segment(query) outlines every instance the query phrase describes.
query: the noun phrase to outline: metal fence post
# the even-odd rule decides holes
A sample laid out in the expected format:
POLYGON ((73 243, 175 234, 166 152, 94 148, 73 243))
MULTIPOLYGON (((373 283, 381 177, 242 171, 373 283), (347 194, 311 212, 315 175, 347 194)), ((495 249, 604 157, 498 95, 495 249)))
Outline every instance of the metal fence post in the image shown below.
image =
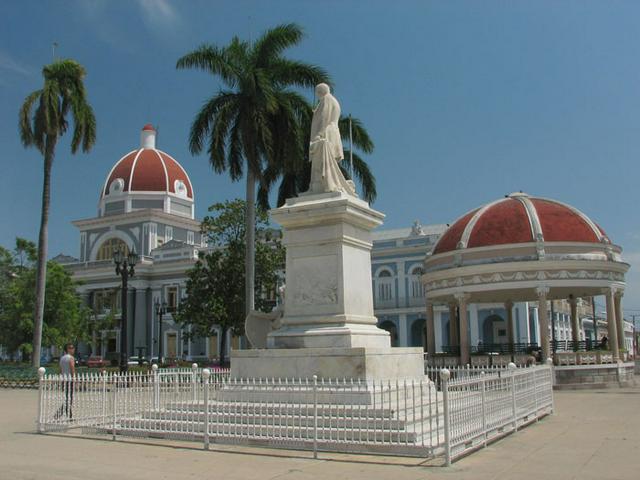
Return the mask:
POLYGON ((119 375, 115 374, 112 378, 113 378, 112 387, 112 401, 113 405, 112 414, 112 440, 115 441, 116 439, 116 433, 117 411, 117 392, 119 375))
POLYGON ((482 420, 482 425, 484 441, 483 442, 484 447, 488 446, 487 445, 487 430, 486 407, 486 376, 484 371, 480 372, 481 384, 481 398, 482 420))
POLYGON ((192 369, 192 394, 193 402, 195 403, 197 399, 197 388, 196 390, 197 382, 197 371, 198 365, 197 363, 193 363, 191 367, 192 369))
POLYGON ((107 374, 106 370, 102 370, 101 374, 102 378, 102 420, 101 424, 105 429, 107 426, 107 415, 106 411, 107 405, 107 397, 106 382, 107 374))
POLYGON ((317 450, 317 443, 318 437, 317 433, 318 421, 318 413, 317 390, 317 375, 313 375, 313 414, 314 418, 313 435, 313 455, 314 459, 318 459, 317 450))
POLYGON ((533 367, 532 372, 533 381, 534 393, 534 397, 535 417, 535 421, 538 422, 539 421, 539 417, 538 412, 539 414, 538 402, 539 404, 538 398, 537 369, 533 367))
POLYGON ((157 363, 152 365, 153 379, 153 401, 154 409, 157 410, 159 409, 159 380, 158 367, 157 363))
POLYGON ((46 370, 43 366, 38 369, 39 384, 38 391, 38 401, 37 424, 37 429, 38 433, 43 433, 43 412, 44 390, 44 377, 46 370))
POLYGON ((205 450, 209 450, 209 441, 210 443, 209 434, 209 382, 211 373, 209 369, 205 368, 202 372, 203 379, 204 383, 203 400, 204 406, 204 446, 205 450))
POLYGON ((445 459, 445 466, 451 466, 450 417, 450 409, 448 391, 448 382, 450 378, 450 372, 447 368, 440 370, 440 376, 443 399, 443 417, 444 425, 445 459))
POLYGON ((553 361, 550 357, 546 361, 546 363, 549 369, 548 376, 549 374, 549 380, 551 391, 549 395, 550 395, 551 403, 551 412, 549 413, 553 414, 555 409, 554 407, 553 388, 553 387, 555 383, 555 375, 553 361))
POLYGON ((514 431, 517 431, 517 419, 516 398, 516 394, 515 375, 517 367, 512 361, 508 365, 508 369, 510 370, 511 382, 512 409, 513 425, 514 431))

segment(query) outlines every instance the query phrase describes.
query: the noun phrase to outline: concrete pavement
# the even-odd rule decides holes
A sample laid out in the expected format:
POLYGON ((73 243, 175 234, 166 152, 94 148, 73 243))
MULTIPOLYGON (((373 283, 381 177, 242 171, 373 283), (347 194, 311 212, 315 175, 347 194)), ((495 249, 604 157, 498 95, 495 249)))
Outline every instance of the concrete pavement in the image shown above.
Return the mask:
POLYGON ((640 478, 640 387, 616 390, 556 392, 556 414, 499 441, 457 462, 450 468, 425 465, 420 459, 320 454, 320 459, 313 460, 310 453, 213 445, 213 451, 204 452, 199 444, 184 442, 125 439, 114 442, 104 438, 88 439, 72 435, 34 434, 37 391, 0 389, 0 479, 45 479, 49 480, 102 479, 223 479, 228 480, 277 479, 281 480, 306 479, 391 479, 395 480, 440 479, 473 480, 504 479, 515 480, 524 479, 636 480, 640 478))

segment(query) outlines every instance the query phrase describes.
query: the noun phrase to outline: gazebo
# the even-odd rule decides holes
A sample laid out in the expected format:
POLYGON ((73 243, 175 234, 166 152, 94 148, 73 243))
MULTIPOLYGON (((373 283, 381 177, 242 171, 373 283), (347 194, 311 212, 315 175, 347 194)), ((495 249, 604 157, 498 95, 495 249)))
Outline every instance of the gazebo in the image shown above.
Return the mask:
POLYGON ((586 215, 572 206, 550 199, 534 197, 518 191, 466 213, 447 229, 426 259, 423 280, 427 304, 427 353, 435 353, 434 303, 449 305, 451 337, 457 344, 461 364, 469 364, 471 353, 468 328, 467 307, 473 303, 503 303, 507 312, 507 339, 513 345, 514 339, 512 308, 513 302, 538 301, 538 318, 542 359, 550 358, 549 321, 546 305, 549 300, 566 299, 571 306, 571 329, 574 346, 579 344, 579 328, 576 304, 578 298, 604 295, 606 302, 609 346, 614 363, 620 358, 619 350, 623 345, 622 298, 625 286, 625 274, 630 266, 622 260, 620 247, 612 243, 604 231, 586 215))

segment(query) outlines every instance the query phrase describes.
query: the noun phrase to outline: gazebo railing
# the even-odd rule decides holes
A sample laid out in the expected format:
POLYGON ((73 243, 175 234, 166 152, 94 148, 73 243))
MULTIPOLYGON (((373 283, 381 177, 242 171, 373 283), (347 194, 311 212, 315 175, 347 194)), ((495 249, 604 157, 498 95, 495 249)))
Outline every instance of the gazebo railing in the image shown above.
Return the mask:
POLYGON ((459 356, 460 354, 460 346, 458 345, 442 345, 441 349, 442 353, 459 356))
POLYGON ((557 340, 551 341, 551 344, 553 352, 573 352, 584 351, 605 350, 609 349, 607 345, 603 345, 602 342, 590 339, 587 339, 576 342, 572 340, 557 340))
POLYGON ((471 353, 484 354, 496 353, 499 354, 521 354, 530 353, 539 349, 538 343, 517 342, 519 343, 482 343, 475 346, 471 346, 471 353))

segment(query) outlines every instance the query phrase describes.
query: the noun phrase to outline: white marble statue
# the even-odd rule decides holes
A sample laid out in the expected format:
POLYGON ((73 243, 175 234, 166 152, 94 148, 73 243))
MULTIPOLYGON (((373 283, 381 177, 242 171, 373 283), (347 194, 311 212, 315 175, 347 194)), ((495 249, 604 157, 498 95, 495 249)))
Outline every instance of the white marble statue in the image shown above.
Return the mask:
POLYGON ((355 190, 352 182, 346 180, 339 168, 338 162, 344 158, 343 149, 338 124, 341 111, 339 103, 331 93, 328 84, 321 83, 316 86, 316 94, 320 102, 314 110, 311 127, 309 158, 311 163, 311 179, 308 193, 321 193, 341 191, 355 196, 355 190))

